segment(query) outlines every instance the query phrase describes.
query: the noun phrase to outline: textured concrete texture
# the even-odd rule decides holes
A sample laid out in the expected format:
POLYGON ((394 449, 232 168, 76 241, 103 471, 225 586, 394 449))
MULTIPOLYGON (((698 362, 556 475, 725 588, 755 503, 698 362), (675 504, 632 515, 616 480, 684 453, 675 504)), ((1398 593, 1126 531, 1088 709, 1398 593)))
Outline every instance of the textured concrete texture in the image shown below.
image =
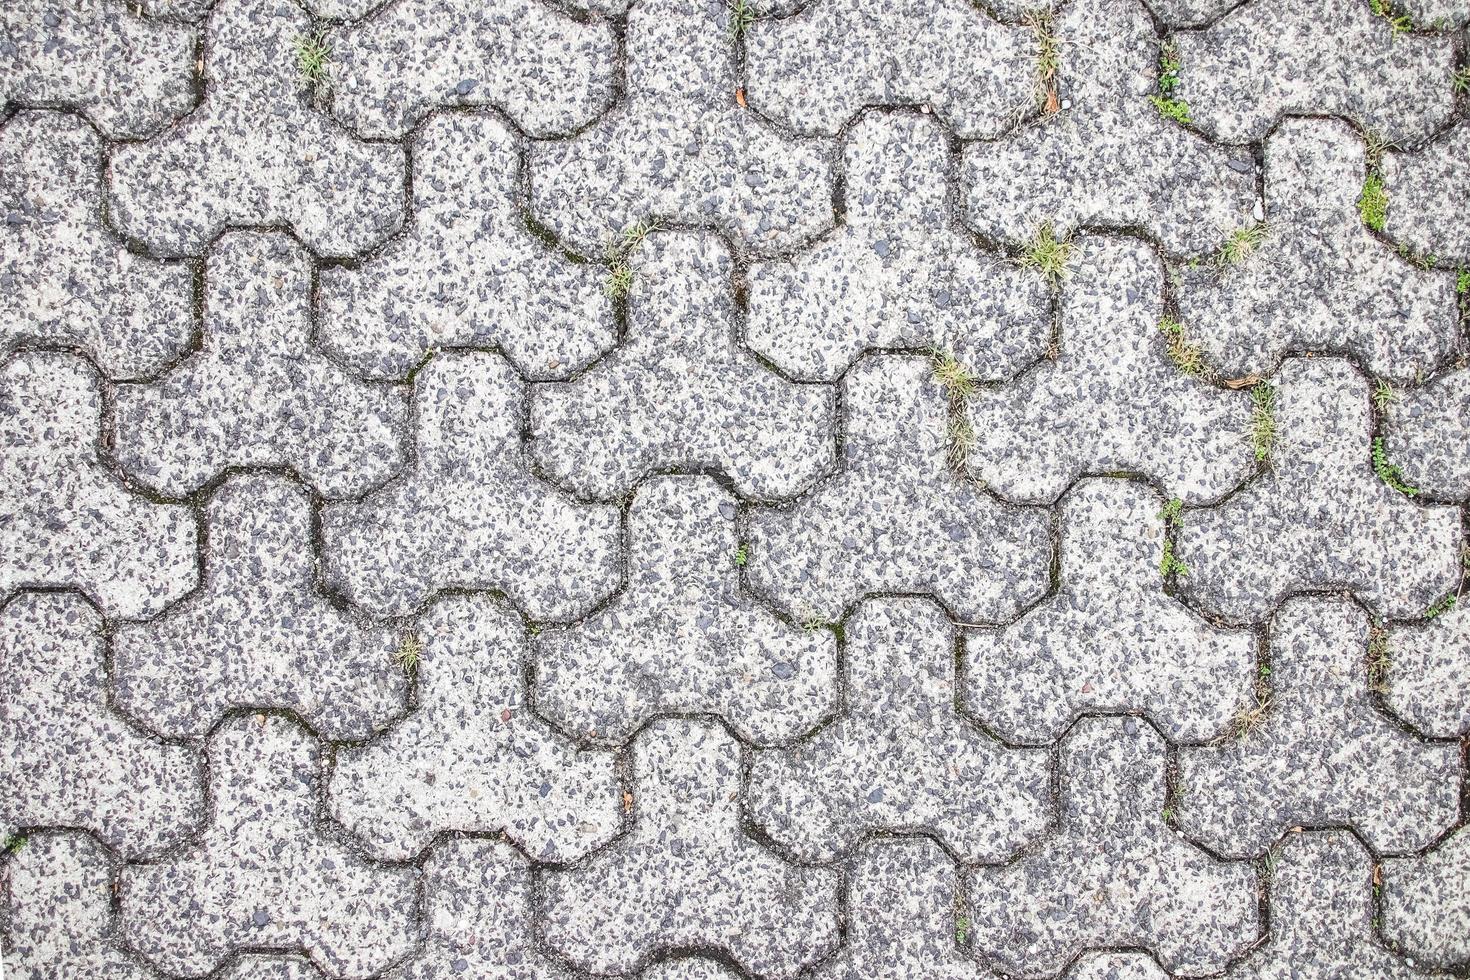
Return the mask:
POLYGON ((134 0, 0 0, 0 978, 28 980, 1073 980, 1470 979, 1470 0, 134 0))

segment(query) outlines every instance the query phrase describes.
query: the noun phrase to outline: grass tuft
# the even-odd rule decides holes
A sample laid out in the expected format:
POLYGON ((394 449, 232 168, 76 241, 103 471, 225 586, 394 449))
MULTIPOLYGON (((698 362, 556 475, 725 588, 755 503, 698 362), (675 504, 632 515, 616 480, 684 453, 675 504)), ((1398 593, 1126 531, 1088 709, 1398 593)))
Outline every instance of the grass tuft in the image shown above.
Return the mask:
POLYGON ((1181 322, 1169 316, 1163 316, 1157 326, 1166 336, 1168 357, 1181 372, 1191 377, 1202 378, 1209 376, 1210 372, 1204 360, 1203 354, 1199 345, 1190 341, 1181 322))
POLYGON ((976 444, 976 437, 973 427, 967 418, 962 415, 950 419, 948 426, 946 451, 947 463, 952 470, 963 470, 970 452, 976 444))
POLYGON ((413 633, 405 633, 400 638, 399 644, 393 655, 394 661, 406 675, 413 676, 421 663, 424 646, 421 640, 413 633))
POLYGON ((1228 236, 1219 253, 1220 260, 1227 265, 1236 265, 1255 253, 1265 241, 1267 230, 1264 221, 1253 225, 1235 229, 1228 236))
POLYGON ((1073 246, 1069 240, 1056 238, 1050 224, 1043 224, 1038 229, 1032 239, 1025 247, 1021 263, 1023 267, 1036 270, 1053 283, 1058 282, 1066 273, 1066 266, 1070 259, 1073 246))
POLYGON ((1037 74, 1034 86, 1034 97, 1045 115, 1055 114, 1060 108, 1057 81, 1060 64, 1059 46, 1055 32, 1054 17, 1048 9, 1031 10, 1025 15, 1024 22, 1032 31, 1037 43, 1037 74))
POLYGON ((1453 90, 1459 94, 1470 94, 1470 64, 1456 71, 1452 76, 1452 80, 1453 90))
POLYGON ((1237 739, 1243 739, 1258 727, 1265 717, 1271 705, 1270 697, 1261 700, 1258 696, 1257 703, 1251 707, 1240 709, 1231 721, 1237 739))
POLYGON ((1400 400, 1400 396, 1396 389, 1387 380, 1379 379, 1376 383, 1372 398, 1377 410, 1383 411, 1400 400))
POLYGON ((608 273, 604 281, 604 290, 609 297, 615 300, 626 297, 631 290, 634 280, 633 255, 651 233, 661 227, 660 221, 653 219, 645 219, 628 226, 622 233, 619 240, 609 245, 607 251, 608 273))
POLYGON ((733 38, 740 38, 745 35, 758 16, 754 8, 745 0, 726 0, 729 13, 729 29, 733 38))
POLYGON ((1259 463, 1268 461, 1274 447, 1277 435, 1275 412, 1275 400, 1276 392, 1274 386, 1266 382, 1260 382, 1252 388, 1252 445, 1255 458, 1259 463))
POLYGON ((976 377, 948 351, 936 348, 931 351, 931 357, 935 379, 945 390, 952 401, 964 401, 974 394, 978 383, 976 377))
POLYGON ((1380 175, 1375 172, 1369 174, 1365 180, 1362 190, 1357 200, 1357 207, 1364 224, 1371 229, 1380 232, 1384 230, 1389 198, 1380 175))
POLYGON ((294 39, 294 47, 299 75, 313 88, 322 86, 327 82, 331 59, 331 49, 322 36, 300 35, 294 39))
POLYGON ((1389 686, 1388 679, 1391 662, 1391 654, 1387 632, 1375 625, 1370 631, 1367 655, 1367 667, 1370 690, 1385 694, 1389 686))
POLYGON ((1389 461, 1383 437, 1375 437, 1372 444, 1372 463, 1374 471, 1379 478, 1392 489, 1411 497, 1416 496, 1420 491, 1405 482, 1401 468, 1389 461))

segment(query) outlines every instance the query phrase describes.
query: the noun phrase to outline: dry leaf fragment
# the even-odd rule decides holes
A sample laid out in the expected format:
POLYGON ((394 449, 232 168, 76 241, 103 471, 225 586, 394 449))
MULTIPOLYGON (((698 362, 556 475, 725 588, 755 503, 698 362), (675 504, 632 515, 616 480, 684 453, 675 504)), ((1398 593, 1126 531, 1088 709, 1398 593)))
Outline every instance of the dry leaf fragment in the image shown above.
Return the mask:
POLYGON ((735 95, 735 99, 738 105, 742 108, 746 108, 746 100, 745 93, 743 88, 737 88, 735 95))
POLYGON ((1258 383, 1260 379, 1256 374, 1253 373, 1239 378, 1225 380, 1224 384, 1229 388, 1237 390, 1252 387, 1258 383))
POLYGON ((625 813, 629 813, 632 811, 634 802, 634 797, 632 793, 626 790, 623 794, 623 808, 625 813))

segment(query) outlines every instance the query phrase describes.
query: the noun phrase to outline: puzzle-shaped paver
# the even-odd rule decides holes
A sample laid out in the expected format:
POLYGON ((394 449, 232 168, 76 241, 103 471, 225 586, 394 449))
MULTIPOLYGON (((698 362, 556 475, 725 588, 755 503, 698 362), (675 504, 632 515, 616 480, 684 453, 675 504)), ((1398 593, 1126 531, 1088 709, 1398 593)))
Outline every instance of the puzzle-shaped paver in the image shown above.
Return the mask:
POLYGON ((327 497, 355 496, 386 480, 403 463, 407 405, 403 391, 361 383, 316 351, 311 342, 311 263, 308 254, 286 234, 231 232, 212 247, 206 264, 202 347, 154 383, 118 385, 115 395, 116 456, 130 475, 167 496, 186 496, 229 467, 289 466, 327 497))
POLYGON ((98 457, 103 397, 99 378, 87 362, 72 355, 49 352, 21 353, 0 364, 0 556, 0 596, 24 587, 80 588, 110 617, 146 618, 194 588, 199 577, 196 561, 197 530, 193 514, 185 506, 156 504, 134 494, 98 457))
POLYGON ((623 494, 646 474, 675 467, 711 468, 727 474, 742 495, 763 499, 787 498, 803 491, 832 467, 835 450, 835 404, 831 386, 797 384, 779 377, 738 344, 729 253, 714 236, 659 232, 648 238, 637 254, 637 277, 630 296, 628 334, 617 349, 574 381, 536 385, 530 416, 534 454, 550 478, 582 494, 605 499, 623 494))
POLYGON ((1026 25, 1000 23, 980 7, 965 0, 819 0, 791 16, 754 20, 746 34, 747 94, 751 107, 798 132, 833 135, 865 105, 925 105, 962 139, 992 139, 1034 107, 1033 78, 1036 40, 1026 25), (936 33, 946 41, 936 45, 936 33))
POLYGON ((330 978, 371 976, 406 956, 413 946, 418 869, 367 862, 353 849, 334 839, 319 821, 317 787, 321 762, 316 742, 294 722, 277 715, 241 716, 218 727, 209 740, 211 820, 196 843, 154 863, 129 865, 122 872, 120 932, 130 947, 165 972, 198 977, 221 965, 235 950, 283 949, 304 951, 330 978))
POLYGON ((191 310, 192 271, 184 264, 161 262, 132 253, 108 233, 101 219, 103 143, 88 125, 73 116, 47 111, 20 112, 0 130, 0 309, 0 351, 20 342, 81 346, 114 379, 151 375, 184 350, 195 332, 191 310))
POLYGON ((1462 827, 1426 855, 1414 858, 1391 858, 1383 863, 1382 929, 1384 936, 1421 966, 1461 968, 1470 963, 1470 892, 1464 885, 1470 878, 1470 831, 1462 827))
POLYGON ((403 219, 404 151, 398 144, 365 143, 339 128, 313 104, 308 82, 298 74, 298 40, 312 35, 312 22, 300 7, 271 0, 217 0, 206 22, 204 100, 185 121, 148 141, 117 146, 110 157, 111 213, 119 229, 162 255, 196 255, 227 225, 290 225, 307 246, 322 255, 345 256, 368 250, 399 229, 403 219))
POLYGON ((7 861, 8 901, 6 940, 1 968, 10 980, 91 980, 149 980, 155 975, 117 948, 112 911, 115 876, 111 858, 102 846, 82 833, 32 835, 7 861))
POLYGON ((543 935, 552 947, 580 968, 600 973, 630 973, 662 950, 688 948, 721 949, 744 969, 777 980, 786 980, 830 953, 838 942, 836 871, 790 864, 746 836, 739 823, 740 744, 716 723, 675 719, 659 721, 642 731, 632 747, 634 824, 631 834, 573 869, 547 872, 542 878, 543 935))
POLYGON ((650 216, 716 227, 755 254, 791 249, 831 226, 832 141, 787 138, 736 101, 735 44, 728 25, 732 12, 723 0, 642 0, 629 12, 625 34, 626 86, 621 102, 571 141, 536 143, 530 153, 532 209, 536 217, 587 254, 598 253, 629 226, 650 216))
POLYGON ((1426 147, 1410 151, 1391 151, 1383 154, 1381 168, 1388 201, 1384 230, 1391 239, 1406 244, 1422 255, 1432 255, 1442 262, 1470 265, 1470 182, 1464 180, 1465 161, 1470 159, 1470 124, 1462 121, 1426 147))
POLYGON ((1073 955, 1090 947, 1137 947, 1153 952, 1168 971, 1189 976, 1216 972, 1254 943, 1260 930, 1255 874, 1247 863, 1219 861, 1178 835, 1165 823, 1165 742, 1147 723, 1133 719, 1087 718, 1074 725, 1060 749, 1063 813, 1057 833, 1009 866, 980 868, 974 872, 967 906, 975 949, 1015 976, 1042 977, 1058 974, 1073 955))
POLYGON ((376 856, 404 861, 422 852, 441 831, 500 832, 541 861, 573 861, 613 838, 621 828, 618 788, 611 751, 579 750, 528 709, 521 674, 526 646, 524 628, 515 613, 487 597, 442 598, 419 622, 416 637, 423 646, 416 708, 399 725, 373 744, 338 749, 329 789, 332 816, 363 839, 376 856))
POLYGON ((306 492, 279 475, 234 476, 216 492, 205 510, 208 542, 203 587, 153 621, 120 625, 114 634, 112 672, 117 706, 158 733, 177 738, 202 739, 225 713, 235 708, 276 708, 294 712, 326 739, 365 739, 406 711, 407 683, 393 659, 398 639, 389 629, 368 624, 338 608, 318 592, 313 552, 311 500, 306 492))
POLYGON ((183 746, 164 744, 112 712, 107 700, 108 675, 102 617, 80 596, 54 593, 19 593, 0 609, 0 714, 0 781, 7 789, 0 797, 0 825, 70 827, 89 830, 127 858, 155 854, 180 842, 204 822, 203 772, 199 753, 183 746))
POLYGON ((882 355, 863 358, 843 377, 841 402, 846 414, 844 457, 838 472, 790 507, 758 509, 750 514, 750 581, 762 594, 799 619, 837 620, 848 605, 868 594, 884 592, 933 594, 961 621, 1004 621, 1040 597, 1047 587, 1050 547, 1048 515, 1040 509, 1005 507, 948 468, 946 456, 949 423, 945 394, 933 379, 928 357, 882 355))
POLYGON ((946 852, 930 839, 873 839, 854 857, 848 885, 849 925, 843 950, 814 974, 824 980, 965 980, 982 980, 990 974, 960 949, 960 939, 968 933, 958 871, 946 852))
POLYGON ((325 975, 305 957, 267 954, 242 954, 237 957, 229 968, 219 975, 220 980, 323 980, 325 975))
POLYGON ((521 432, 525 386, 501 355, 485 352, 445 352, 437 355, 415 378, 416 455, 406 472, 359 502, 326 506, 322 515, 323 561, 327 582, 371 613, 406 615, 442 588, 501 589, 532 619, 576 619, 613 591, 619 579, 620 519, 615 506, 578 504, 531 475, 524 459, 521 432))
POLYGON ((1447 34, 1432 36, 1400 33, 1365 3, 1340 3, 1335 0, 1294 0, 1289 4, 1253 0, 1236 7, 1204 30, 1175 35, 1180 65, 1174 97, 1185 101, 1198 126, 1225 143, 1247 143, 1263 138, 1286 115, 1342 115, 1389 140, 1425 138, 1454 113, 1452 38, 1447 34))
POLYGON ((1167 492, 1192 504, 1215 500, 1243 481, 1255 468, 1246 434, 1250 415, 1248 394, 1216 390, 1182 372, 1165 353, 1170 340, 1161 329, 1163 270, 1158 257, 1142 243, 1088 237, 1078 242, 1060 305, 1060 350, 1055 360, 1044 360, 1014 383, 978 391, 966 402, 970 425, 977 438, 967 454, 967 470, 1010 500, 1051 504, 1079 475, 1135 470, 1162 482, 1167 492))
POLYGON ((1190 836, 1222 854, 1241 857, 1261 854, 1280 833, 1294 826, 1352 826, 1377 852, 1402 853, 1427 846, 1459 816, 1459 751, 1455 745, 1421 743, 1379 712, 1370 697, 1367 658, 1369 625, 1366 613, 1347 599, 1293 598, 1280 607, 1271 622, 1269 693, 1262 709, 1242 719, 1235 737, 1215 746, 1183 748, 1179 760, 1178 823, 1190 836))
POLYGON ((1140 952, 1124 953, 1109 953, 1095 952, 1081 955, 1065 975, 1068 980, 1170 980, 1170 975, 1148 954, 1140 952))
POLYGON ((566 133, 588 124, 611 104, 614 92, 615 37, 607 21, 576 19, 571 13, 537 0, 512 0, 487 7, 476 0, 398 0, 363 22, 331 31, 326 40, 332 52, 333 108, 336 115, 363 135, 380 138, 400 138, 432 108, 492 105, 506 112, 519 128, 538 138, 566 133))
POLYGON ((1374 474, 1370 456, 1370 416, 1368 383, 1344 360, 1289 358, 1274 377, 1274 443, 1267 472, 1216 508, 1191 512, 1178 533, 1177 557, 1190 569, 1180 584, 1205 611, 1243 622, 1262 622, 1283 597, 1297 591, 1344 590, 1355 592, 1379 614, 1393 618, 1415 617, 1459 583, 1460 518, 1455 508, 1417 504, 1374 474))
POLYGON ((1415 489, 1439 498, 1462 499, 1470 496, 1470 453, 1465 453, 1465 446, 1470 443, 1470 368, 1461 368, 1442 375, 1425 385, 1395 392, 1381 404, 1382 429, 1386 456, 1401 468, 1404 482, 1415 489))
POLYGON ((991 738, 955 709, 955 629, 931 600, 911 599, 868 599, 845 621, 846 711, 834 721, 794 747, 758 752, 749 773, 748 802, 754 821, 777 842, 807 861, 829 862, 849 852, 863 836, 875 832, 929 832, 968 863, 1004 861, 1043 833, 1052 819, 1046 752, 1011 749, 991 738))
POLYGON ((967 189, 966 221, 982 234, 1015 242, 1029 240, 1044 223, 1062 236, 1081 226, 1143 229, 1172 253, 1197 254, 1212 248, 1223 231, 1247 222, 1255 205, 1254 162, 1247 152, 1219 147, 1161 117, 1146 97, 1155 89, 1158 43, 1150 16, 1140 0, 1077 0, 1064 6, 1054 26, 1058 63, 1056 86, 1067 107, 996 141, 971 143, 965 150, 960 180, 967 189))
POLYGON ((723 964, 708 959, 691 957, 666 960, 650 966, 640 974, 640 980, 740 980, 740 975, 723 964))
POLYGON ((1280 124, 1266 142, 1266 225, 1259 245, 1242 258, 1178 267, 1175 294, 1183 324, 1225 377, 1270 373, 1287 351, 1322 350, 1353 353, 1370 372, 1396 379, 1409 379, 1442 363, 1458 343, 1454 276, 1450 272, 1422 270, 1373 237, 1359 215, 1356 203, 1365 175, 1365 151, 1361 139, 1341 120, 1291 119, 1280 124))
POLYGON ((1427 736, 1453 739, 1470 732, 1470 606, 1460 606, 1419 625, 1395 625, 1388 630, 1386 660, 1380 680, 1384 700, 1391 711, 1427 736))
POLYGON ((74 107, 92 121, 107 137, 121 139, 143 137, 185 114, 194 105, 193 72, 195 32, 186 27, 140 16, 134 5, 110 0, 8 0, 0 14, 0 114, 13 105, 74 107))
POLYGON ((492 115, 438 115, 423 126, 413 146, 413 214, 404 233, 378 253, 357 263, 328 267, 321 271, 318 299, 321 345, 344 363, 369 378, 402 378, 421 362, 426 352, 439 347, 499 347, 524 375, 537 379, 561 377, 591 362, 616 344, 612 302, 604 291, 602 266, 574 263, 531 234, 519 200, 522 146, 510 129, 492 115))
POLYGON ((999 631, 965 633, 965 705, 984 723, 1006 740, 1043 745, 1058 739, 1076 716, 1084 712, 1141 712, 1148 716, 1175 741, 1206 741, 1225 732, 1236 713, 1254 703, 1251 690, 1256 673, 1256 643, 1250 631, 1217 628, 1164 592, 1159 566, 1166 525, 1162 499, 1147 487, 1130 481, 1094 479, 1077 484, 1061 503, 1060 587, 1043 604, 999 631))
POLYGON ((1045 353, 1052 321, 1044 278, 976 245, 971 235, 953 225, 948 183, 953 157, 946 135, 933 119, 915 113, 871 112, 849 130, 845 149, 846 209, 841 226, 812 247, 790 258, 756 263, 749 270, 749 308, 745 331, 747 344, 795 378, 834 380, 867 348, 939 349, 950 353, 980 380, 1004 380, 1045 353))
POLYGON ((1358 976, 1400 980, 1425 976, 1375 940, 1373 900, 1374 858, 1349 832, 1331 831, 1287 835, 1275 850, 1269 869, 1268 885, 1272 919, 1268 941, 1227 973, 1228 978, 1275 980, 1297 976, 1342 977, 1358 976))
POLYGON ((628 513, 630 549, 628 586, 605 608, 572 628, 546 630, 534 639, 536 708, 567 731, 623 742, 652 715, 668 712, 711 713, 721 716, 745 739, 756 743, 784 741, 809 730, 834 708, 837 697, 836 638, 827 630, 807 631, 785 623, 741 591, 736 499, 708 477, 654 477, 639 487, 628 513))

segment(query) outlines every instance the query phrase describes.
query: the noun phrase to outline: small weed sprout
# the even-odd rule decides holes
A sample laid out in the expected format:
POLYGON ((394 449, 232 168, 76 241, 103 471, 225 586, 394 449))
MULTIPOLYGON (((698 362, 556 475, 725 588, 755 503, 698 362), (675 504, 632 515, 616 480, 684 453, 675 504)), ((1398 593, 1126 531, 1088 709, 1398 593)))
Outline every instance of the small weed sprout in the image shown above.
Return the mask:
POLYGON ((945 390, 952 401, 962 402, 974 394, 976 387, 976 378, 953 354, 945 350, 936 348, 930 351, 935 379, 945 390))
POLYGON ((1173 574, 1186 577, 1189 573, 1187 565, 1175 555, 1173 542, 1166 539, 1164 543, 1159 567, 1161 575, 1166 578, 1173 574))
POLYGON ((1160 49, 1158 86, 1161 92, 1168 96, 1177 87, 1179 79, 1178 74, 1182 64, 1177 45, 1171 38, 1162 43, 1160 49))
POLYGON ((327 82, 331 59, 331 49, 322 36, 300 35, 294 39, 294 47, 297 63, 298 72, 311 88, 318 89, 325 86, 327 82))
POLYGON ((967 916, 962 914, 957 916, 955 926, 955 939, 957 944, 961 946, 966 946, 970 928, 970 922, 967 916))
POLYGON ((1198 344, 1192 343, 1188 338, 1182 323, 1170 316, 1163 316, 1157 326, 1166 335, 1167 353, 1170 359, 1180 371, 1188 376, 1198 378, 1206 377, 1210 373, 1204 360, 1202 351, 1198 344))
POLYGON ((732 37, 737 39, 743 37, 757 18, 757 14, 754 8, 745 0, 726 0, 729 13, 729 28, 732 37))
POLYGON ((1375 625, 1370 632, 1367 654, 1367 669, 1370 688, 1378 693, 1386 693, 1388 689, 1388 678, 1390 667, 1390 649, 1387 632, 1375 625))
POLYGON ((1051 115, 1059 111, 1060 105, 1057 88, 1057 77, 1060 65, 1059 47, 1055 33, 1053 16, 1050 11, 1042 9, 1028 12, 1025 16, 1025 23, 1033 32, 1037 45, 1037 75, 1034 87, 1034 95, 1044 114, 1051 115))
POLYGON ((1457 269, 1456 282, 1456 291, 1458 295, 1465 296, 1470 295, 1470 270, 1463 268, 1457 269))
POLYGON ((1412 17, 1399 13, 1388 0, 1369 0, 1370 8, 1374 14, 1384 19, 1390 27, 1394 37, 1413 29, 1412 17))
POLYGON ((24 835, 12 835, 7 837, 0 849, 0 854, 13 854, 21 850, 27 842, 28 838, 24 835))
POLYGON ((1182 526, 1182 511, 1183 503, 1182 499, 1175 497, 1166 502, 1158 517, 1164 521, 1166 528, 1178 528, 1182 526))
POLYGON ((611 266, 605 281, 605 292, 612 300, 620 299, 628 295, 632 287, 634 275, 631 264, 625 261, 620 260, 614 262, 611 266))
POLYGON ((1275 398, 1275 387, 1268 383, 1262 382, 1252 387, 1252 446, 1256 460, 1263 463, 1269 460, 1276 441, 1275 398))
POLYGON ((1386 379, 1379 379, 1376 383, 1372 398, 1374 403, 1378 410, 1383 411, 1400 400, 1400 396, 1396 389, 1386 379))
POLYGON ((1454 72, 1452 79, 1453 90, 1458 94, 1470 94, 1470 64, 1454 72))
POLYGON ((1420 490, 1407 484, 1404 479, 1404 474, 1399 466, 1389 461, 1383 437, 1375 437, 1372 444, 1372 463, 1375 474, 1386 484, 1393 489, 1410 497, 1416 496, 1420 490))
POLYGON ((1043 224, 1038 229, 1030 242, 1026 245, 1021 261, 1023 267, 1036 270, 1052 283, 1058 282, 1066 273, 1067 264, 1070 259, 1073 246, 1070 241, 1056 238, 1050 224, 1043 224))
POLYGON ((1432 620, 1453 610, 1457 606, 1458 597, 1454 594, 1447 594, 1429 606, 1424 613, 1425 617, 1432 620))
POLYGON ((748 564, 749 552, 747 544, 743 542, 739 543, 732 556, 734 564, 738 567, 744 567, 748 564))
POLYGON ((1264 221, 1253 225, 1235 229, 1228 236, 1219 253, 1220 260, 1226 265, 1236 265, 1248 258, 1258 250, 1265 240, 1267 230, 1264 221))
POLYGON ((413 676, 416 672, 421 662, 424 648, 422 641, 413 633, 405 633, 400 638, 399 644, 393 655, 394 661, 406 675, 413 676))
POLYGON ((1389 200, 1388 194, 1378 173, 1370 172, 1365 181, 1360 195, 1357 200, 1357 207, 1363 222, 1370 229, 1380 232, 1384 231, 1389 200))
POLYGON ((1258 696, 1255 706, 1241 708, 1232 719, 1232 725, 1237 739, 1244 739, 1257 728, 1266 715, 1271 705, 1271 701, 1269 697, 1263 699, 1258 696))
POLYGON ((1169 119, 1181 125, 1189 125, 1192 120, 1187 102, 1183 99, 1153 95, 1148 99, 1162 117, 1169 119))
POLYGON ((970 452, 976 444, 976 437, 972 426, 968 419, 963 416, 951 418, 948 425, 946 453, 948 466, 955 471, 963 470, 970 452))
POLYGON ((607 259, 609 271, 604 283, 606 295, 615 300, 626 297, 630 291, 634 280, 633 255, 651 233, 661 226, 659 220, 643 220, 630 225, 622 232, 621 240, 610 245, 607 250, 607 259))

